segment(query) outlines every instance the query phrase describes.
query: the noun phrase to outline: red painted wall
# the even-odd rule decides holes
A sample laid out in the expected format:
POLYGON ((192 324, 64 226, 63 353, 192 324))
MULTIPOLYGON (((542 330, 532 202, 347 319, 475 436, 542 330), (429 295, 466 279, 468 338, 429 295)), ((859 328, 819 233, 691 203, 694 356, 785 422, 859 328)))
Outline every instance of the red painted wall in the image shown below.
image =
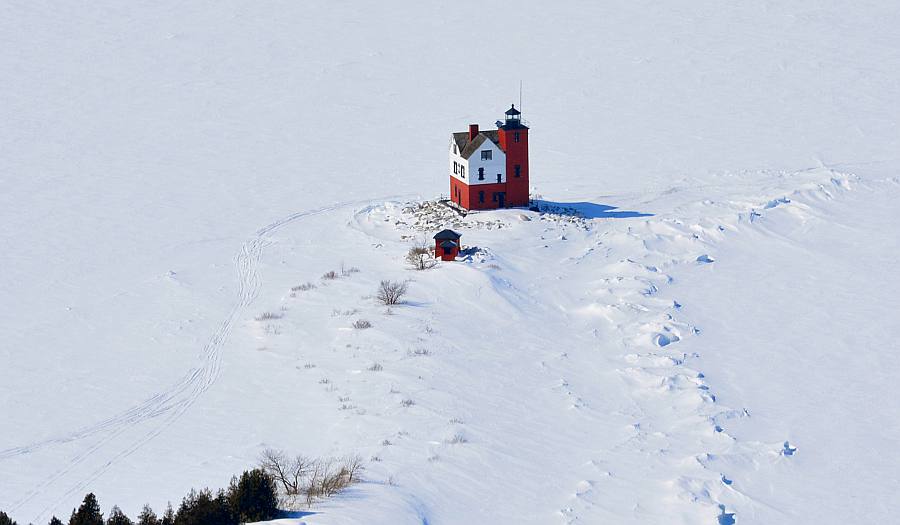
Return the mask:
POLYGON ((495 209, 499 207, 499 201, 492 200, 492 195, 497 192, 507 192, 505 205, 510 207, 508 192, 506 183, 495 183, 493 184, 486 184, 472 185, 467 187, 469 191, 468 200, 470 206, 466 206, 467 209, 474 210, 495 209), (484 192, 484 203, 479 202, 479 192, 484 192))
POLYGON ((459 247, 455 247, 451 249, 446 251, 442 251, 440 256, 443 261, 451 261, 455 260, 459 252, 459 247))
POLYGON ((529 206, 529 170, 528 147, 528 128, 518 128, 520 129, 499 130, 499 143, 506 153, 507 206, 518 207, 529 206), (515 167, 518 163, 521 167, 519 177, 515 177, 515 167), (519 135, 519 142, 514 142, 514 135, 517 131, 519 135))
POLYGON ((450 179, 450 200, 458 204, 464 208, 470 209, 469 204, 470 204, 469 197, 469 187, 461 181, 451 176, 450 179))

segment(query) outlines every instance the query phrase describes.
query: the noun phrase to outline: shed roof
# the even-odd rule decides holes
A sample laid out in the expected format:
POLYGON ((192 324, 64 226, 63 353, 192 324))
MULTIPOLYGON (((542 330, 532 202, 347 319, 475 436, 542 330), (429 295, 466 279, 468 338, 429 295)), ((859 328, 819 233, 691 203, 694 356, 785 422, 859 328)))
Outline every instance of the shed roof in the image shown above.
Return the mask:
POLYGON ((455 241, 461 238, 461 234, 455 232, 449 229, 445 229, 435 234, 433 238, 436 240, 448 240, 455 241))

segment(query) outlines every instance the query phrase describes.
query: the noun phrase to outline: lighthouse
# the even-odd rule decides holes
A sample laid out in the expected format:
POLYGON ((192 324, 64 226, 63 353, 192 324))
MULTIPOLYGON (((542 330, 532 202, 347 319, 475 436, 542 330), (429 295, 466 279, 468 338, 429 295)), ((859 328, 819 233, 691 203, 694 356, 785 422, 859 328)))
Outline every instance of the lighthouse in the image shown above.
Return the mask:
POLYGON ((505 113, 505 119, 496 123, 497 130, 480 130, 479 124, 469 124, 469 131, 453 133, 451 137, 449 157, 450 199, 466 210, 480 210, 513 207, 526 207, 529 203, 529 184, 528 127, 521 118, 521 112, 512 105, 505 113))

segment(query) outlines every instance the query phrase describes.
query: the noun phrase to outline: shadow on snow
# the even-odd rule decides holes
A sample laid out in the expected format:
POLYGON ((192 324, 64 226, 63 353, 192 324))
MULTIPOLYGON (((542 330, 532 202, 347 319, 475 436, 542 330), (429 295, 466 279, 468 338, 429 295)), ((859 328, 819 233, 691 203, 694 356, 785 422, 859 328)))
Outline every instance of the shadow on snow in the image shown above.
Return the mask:
POLYGON ((536 206, 541 212, 562 213, 567 213, 577 215, 587 219, 607 218, 611 219, 624 218, 646 217, 653 216, 653 214, 635 211, 621 210, 614 206, 599 204, 588 202, 558 202, 539 200, 534 202, 536 206))

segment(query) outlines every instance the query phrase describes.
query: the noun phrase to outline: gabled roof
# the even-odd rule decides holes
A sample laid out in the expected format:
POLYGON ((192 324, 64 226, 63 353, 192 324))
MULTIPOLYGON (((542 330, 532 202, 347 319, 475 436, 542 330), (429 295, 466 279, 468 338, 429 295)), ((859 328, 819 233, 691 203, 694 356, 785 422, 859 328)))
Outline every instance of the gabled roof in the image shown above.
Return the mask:
POLYGON ((461 234, 455 232, 449 229, 445 229, 435 234, 433 238, 436 240, 448 240, 455 241, 461 238, 461 234))
POLYGON ((502 151, 499 142, 499 130, 487 130, 481 132, 471 141, 468 140, 468 132, 463 132, 453 133, 453 138, 460 152, 460 156, 467 159, 476 151, 477 151, 486 140, 490 140, 502 151))

